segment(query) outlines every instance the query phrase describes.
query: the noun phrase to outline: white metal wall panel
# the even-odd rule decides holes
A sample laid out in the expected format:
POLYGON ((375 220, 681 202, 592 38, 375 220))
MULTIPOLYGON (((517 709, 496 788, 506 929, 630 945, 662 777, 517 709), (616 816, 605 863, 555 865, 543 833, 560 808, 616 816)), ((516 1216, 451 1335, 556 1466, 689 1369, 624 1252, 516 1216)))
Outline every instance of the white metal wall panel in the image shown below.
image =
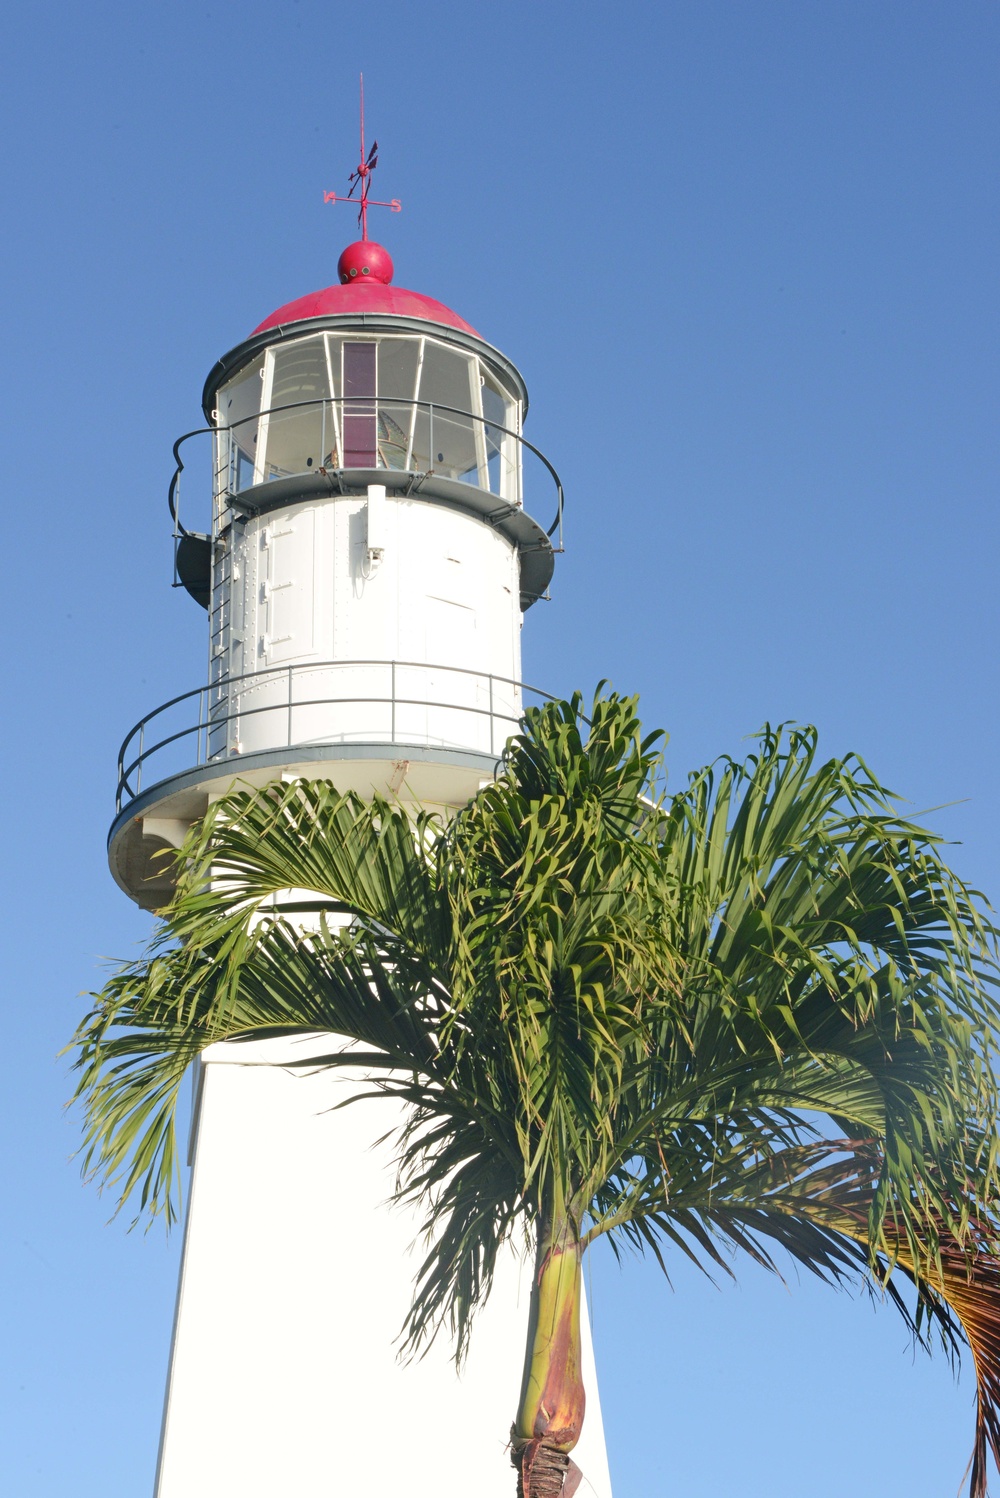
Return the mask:
POLYGON ((251 670, 265 674, 231 689, 226 709, 239 708, 229 734, 230 753, 279 748, 289 744, 387 742, 445 745, 498 753, 521 708, 518 694, 508 683, 520 676, 518 558, 508 541, 479 519, 426 501, 389 496, 381 504, 382 559, 369 557, 366 498, 339 496, 295 506, 232 527, 231 592, 212 601, 219 621, 231 614, 216 636, 226 641, 215 679, 226 665, 236 677, 251 670))
POLYGON ((489 709, 489 683, 480 669, 481 653, 478 647, 476 610, 458 601, 428 595, 421 600, 420 609, 424 627, 423 648, 419 657, 431 664, 425 669, 404 668, 399 674, 401 694, 414 700, 401 706, 397 714, 401 738, 441 745, 464 745, 486 753, 491 752, 489 718, 481 715, 489 709))
POLYGON ((309 507, 279 512, 262 531, 262 544, 266 540, 267 560, 266 609, 267 629, 263 640, 262 665, 300 659, 313 654, 316 619, 315 556, 315 512, 309 507))

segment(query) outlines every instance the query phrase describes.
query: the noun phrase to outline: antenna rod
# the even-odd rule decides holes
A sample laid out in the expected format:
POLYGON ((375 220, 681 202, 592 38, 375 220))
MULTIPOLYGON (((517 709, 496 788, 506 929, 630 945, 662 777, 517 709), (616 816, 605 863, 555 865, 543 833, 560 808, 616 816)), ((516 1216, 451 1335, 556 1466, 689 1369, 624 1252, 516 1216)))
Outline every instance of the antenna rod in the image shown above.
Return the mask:
POLYGON ((365 139, 364 116, 364 94, 363 71, 359 74, 360 82, 360 154, 361 170, 363 174, 361 201, 361 215, 362 241, 368 241, 367 226, 367 191, 368 187, 367 176, 365 169, 365 139))

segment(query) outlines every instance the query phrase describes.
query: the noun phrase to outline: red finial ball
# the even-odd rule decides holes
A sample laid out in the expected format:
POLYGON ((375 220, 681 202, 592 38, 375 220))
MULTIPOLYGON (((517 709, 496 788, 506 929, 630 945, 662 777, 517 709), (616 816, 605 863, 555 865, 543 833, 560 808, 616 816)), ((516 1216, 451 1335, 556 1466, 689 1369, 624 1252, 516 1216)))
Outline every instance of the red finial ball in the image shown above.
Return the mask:
POLYGON ((391 257, 386 249, 375 242, 364 240, 351 244, 341 253, 338 263, 339 280, 344 284, 368 281, 388 285, 392 280, 394 269, 391 257))

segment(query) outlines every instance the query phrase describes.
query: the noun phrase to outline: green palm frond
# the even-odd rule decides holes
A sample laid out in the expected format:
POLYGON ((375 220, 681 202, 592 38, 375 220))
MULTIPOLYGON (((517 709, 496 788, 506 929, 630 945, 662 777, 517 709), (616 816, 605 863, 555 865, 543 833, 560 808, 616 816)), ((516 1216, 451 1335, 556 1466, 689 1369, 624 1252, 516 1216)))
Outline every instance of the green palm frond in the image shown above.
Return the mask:
POLYGON ((419 1350, 445 1325, 461 1353, 505 1242, 536 1236, 558 1218, 583 1240, 651 1252, 664 1265, 679 1250, 710 1271, 730 1272, 734 1250, 776 1269, 783 1253, 830 1281, 860 1276, 895 1299, 918 1335, 934 1320, 951 1347, 966 1327, 986 1401, 978 1430, 996 1448, 1000 1345, 977 1339, 967 1291, 960 1310, 949 1296, 964 1263, 970 1284, 981 1288, 997 1270, 989 1233, 997 1202, 996 933, 980 897, 949 871, 936 836, 900 816, 895 799, 856 758, 818 762, 813 729, 765 730, 745 762, 726 760, 696 773, 676 796, 662 794, 661 735, 643 736, 635 700, 599 692, 585 720, 580 699, 528 712, 498 777, 449 823, 307 780, 226 797, 180 850, 178 887, 147 957, 112 978, 77 1031, 79 1093, 87 1112, 86 1165, 149 1213, 174 1214, 176 1089, 190 1060, 211 1041, 320 1031, 332 1037, 328 1053, 303 1064, 367 1068, 369 1087, 405 1105, 397 1143, 398 1195, 422 1212, 427 1243, 405 1332, 408 1347, 419 1350), (914 1278, 922 1296, 912 1316, 893 1284, 894 1269, 914 1278))

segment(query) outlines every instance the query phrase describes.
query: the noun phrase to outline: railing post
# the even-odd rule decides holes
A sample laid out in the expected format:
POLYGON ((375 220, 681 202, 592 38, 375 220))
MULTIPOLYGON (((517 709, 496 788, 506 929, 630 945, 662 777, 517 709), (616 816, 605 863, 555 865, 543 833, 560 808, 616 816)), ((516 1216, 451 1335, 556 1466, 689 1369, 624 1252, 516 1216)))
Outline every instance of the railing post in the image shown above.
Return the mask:
POLYGON ((429 468, 432 472, 435 462, 434 450, 433 413, 433 402, 428 402, 429 420, 429 468))
POLYGON ((292 743, 292 716, 293 710, 292 706, 293 684, 293 665, 289 664, 287 671, 287 691, 288 695, 287 712, 287 732, 286 747, 291 747, 292 743))
POLYGON ((489 752, 492 756, 495 752, 494 744, 495 742, 494 729, 494 698, 493 685, 494 679, 492 673, 488 675, 489 691, 489 720, 490 742, 489 752))
POLYGON ((138 795, 141 789, 141 784, 143 761, 144 735, 145 725, 145 721, 140 725, 139 740, 139 750, 136 769, 136 795, 138 795))
POLYGON ((396 740, 396 663, 394 659, 391 663, 391 717, 390 742, 395 744, 396 740))

